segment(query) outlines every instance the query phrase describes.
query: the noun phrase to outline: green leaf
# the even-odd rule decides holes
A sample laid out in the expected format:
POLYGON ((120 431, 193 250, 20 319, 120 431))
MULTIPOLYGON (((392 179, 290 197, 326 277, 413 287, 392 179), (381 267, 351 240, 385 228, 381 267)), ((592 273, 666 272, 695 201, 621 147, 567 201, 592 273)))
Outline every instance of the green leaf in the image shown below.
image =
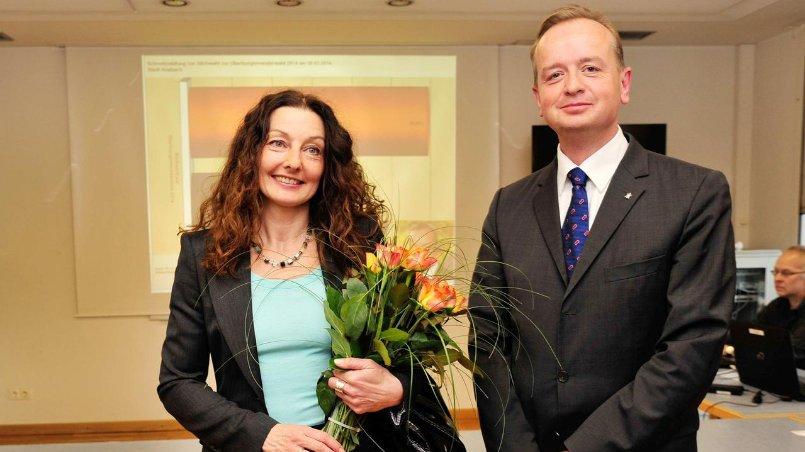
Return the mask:
POLYGON ((459 347, 458 345, 440 325, 439 327, 435 328, 435 330, 438 336, 443 340, 446 345, 451 345, 457 348, 459 347))
POLYGON ((327 303, 330 307, 333 312, 339 312, 344 301, 342 293, 337 289, 336 289, 331 286, 327 285, 326 290, 327 303))
POLYGON ((436 353, 435 359, 440 365, 444 366, 448 365, 453 362, 458 360, 462 353, 461 351, 456 349, 450 348, 445 348, 436 353))
POLYGON ((366 326, 366 324, 369 308, 366 304, 361 301, 349 300, 342 306, 341 317, 343 319, 345 327, 345 336, 351 339, 357 339, 363 332, 366 326))
POLYGON ((389 297, 392 303, 395 308, 399 308, 407 302, 409 298, 409 290, 407 286, 402 283, 397 283, 389 292, 389 297))
POLYGON ((359 445, 359 435, 357 431, 350 429, 349 432, 350 437, 353 444, 357 446, 359 445))
POLYGON ((376 322, 377 324, 377 313, 374 308, 370 307, 368 311, 366 326, 366 335, 373 335, 375 332, 377 327, 376 322))
POLYGON ((331 308, 328 301, 328 303, 324 303, 325 315, 326 320, 331 326, 334 329, 342 336, 345 334, 345 325, 343 321, 335 314, 331 308))
POLYGON ((429 368, 438 374, 440 378, 439 386, 443 385, 444 379, 444 366, 441 361, 436 354, 430 352, 421 356, 421 360, 422 364, 425 368, 429 368))
POLYGON ((316 392, 319 405, 325 414, 329 416, 337 401, 337 397, 334 391, 328 386, 327 381, 329 377, 322 375, 317 383, 316 392))
POLYGON ((480 370, 472 360, 471 360, 462 353, 458 358, 458 362, 464 367, 471 372, 479 376, 483 376, 480 370))
POLYGON ((360 340, 355 339, 357 340, 352 340, 349 342, 351 351, 352 352, 352 356, 357 357, 362 357, 365 355, 364 351, 364 347, 360 340))
POLYGON ((445 367, 451 363, 458 360, 462 353, 460 350, 449 348, 444 349, 440 349, 435 352, 429 352, 425 354, 422 360, 425 363, 434 367, 437 371, 440 369, 445 367))
POLYGON ((339 317, 343 320, 347 318, 347 314, 349 309, 350 309, 350 306, 359 303, 354 301, 347 299, 341 307, 339 314, 340 314, 339 317))
POLYGON ((330 335, 332 340, 332 350, 334 354, 338 357, 351 357, 351 350, 350 345, 346 338, 335 330, 333 329, 327 329, 330 335))
POLYGON ((382 358, 385 366, 390 366, 391 362, 388 352, 383 342, 377 339, 373 339, 374 348, 382 358))
POLYGON ((442 349, 442 342, 434 335, 429 335, 425 333, 421 332, 416 332, 410 336, 409 342, 412 349, 417 350, 432 350, 434 351, 442 349))
POLYGON ((345 295, 348 300, 355 300, 360 298, 364 296, 368 290, 366 286, 359 279, 355 278, 349 278, 346 283, 345 295))
POLYGON ((366 275, 367 283, 367 287, 373 287, 377 284, 378 278, 377 274, 367 270, 365 274, 366 275))
POLYGON ((399 329, 395 328, 389 328, 389 329, 382 331, 379 336, 380 339, 383 339, 389 342, 405 342, 409 337, 408 333, 399 329))

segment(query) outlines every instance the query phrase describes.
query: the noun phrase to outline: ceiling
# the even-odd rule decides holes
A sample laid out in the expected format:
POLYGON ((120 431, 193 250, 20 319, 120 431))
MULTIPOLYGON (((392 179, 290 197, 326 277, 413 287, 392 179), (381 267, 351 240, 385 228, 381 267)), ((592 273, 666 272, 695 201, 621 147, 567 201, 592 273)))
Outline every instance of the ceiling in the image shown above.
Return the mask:
MULTIPOLYGON (((190 0, 190 5, 179 8, 166 7, 158 0, 0 0, 0 31, 13 38, 11 42, 0 42, 0 46, 220 46, 359 45, 363 46, 444 45, 506 45, 531 43, 541 20, 553 9, 569 2, 559 0, 417 0, 409 7, 389 7, 384 0, 304 0, 300 7, 278 7, 273 0, 190 0)), ((585 5, 606 12, 621 31, 657 31, 637 45, 731 45, 755 43, 805 23, 805 0, 588 0, 585 5)))

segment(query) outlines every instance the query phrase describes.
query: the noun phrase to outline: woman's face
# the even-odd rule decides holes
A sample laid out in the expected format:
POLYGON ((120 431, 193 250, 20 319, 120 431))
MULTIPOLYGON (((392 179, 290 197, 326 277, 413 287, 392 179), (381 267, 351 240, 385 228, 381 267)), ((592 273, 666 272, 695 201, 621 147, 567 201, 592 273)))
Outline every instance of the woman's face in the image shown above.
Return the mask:
POLYGON ((324 168, 325 135, 323 122, 317 114, 305 108, 289 107, 280 107, 272 112, 269 118, 270 127, 267 142, 263 149, 259 164, 259 182, 260 190, 270 204, 282 207, 293 207, 306 206, 317 191, 324 168))

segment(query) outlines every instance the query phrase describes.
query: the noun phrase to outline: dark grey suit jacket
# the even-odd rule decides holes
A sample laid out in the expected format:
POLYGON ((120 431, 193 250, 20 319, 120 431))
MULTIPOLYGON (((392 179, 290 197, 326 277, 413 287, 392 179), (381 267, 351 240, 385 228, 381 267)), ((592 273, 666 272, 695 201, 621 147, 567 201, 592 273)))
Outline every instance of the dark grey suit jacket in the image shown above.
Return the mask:
POLYGON ((730 194, 723 174, 644 150, 631 136, 629 147, 608 188, 574 274, 568 281, 564 268, 556 184, 557 162, 499 191, 495 195, 483 227, 483 240, 474 277, 475 283, 498 289, 496 298, 473 295, 469 301, 475 324, 470 344, 478 353, 477 362, 489 377, 476 379, 478 407, 485 443, 489 451, 561 450, 566 446, 571 452, 633 450, 696 450, 697 408, 716 371, 731 311, 735 287, 734 241, 730 217, 730 194))
MULTIPOLYGON (((244 252, 239 262, 236 277, 209 275, 200 264, 205 252, 206 230, 181 235, 181 248, 171 295, 169 316, 157 391, 166 409, 188 430, 198 437, 206 450, 237 451, 259 451, 269 431, 277 422, 266 412, 252 319, 249 252, 244 252), (213 391, 206 383, 210 356, 214 367, 217 391, 213 391)), ((408 417, 390 409, 364 416, 362 428, 373 433, 373 439, 362 439, 361 450, 371 450, 376 441, 385 450, 384 441, 391 441, 395 437, 387 434, 390 429, 401 436, 407 432, 399 428, 408 417)), ((402 383, 406 401, 410 390, 415 394, 427 383, 423 372, 415 372, 412 382, 408 370, 393 373, 402 383)), ((341 288, 341 275, 330 253, 325 252, 321 263, 326 285, 341 288)), ((432 391, 423 389, 426 395, 432 391)))

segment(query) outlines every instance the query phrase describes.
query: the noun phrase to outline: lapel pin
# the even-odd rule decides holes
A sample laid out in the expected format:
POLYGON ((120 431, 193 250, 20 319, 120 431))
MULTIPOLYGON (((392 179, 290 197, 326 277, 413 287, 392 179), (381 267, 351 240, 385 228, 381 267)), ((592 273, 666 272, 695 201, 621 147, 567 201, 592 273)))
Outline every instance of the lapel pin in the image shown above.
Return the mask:
POLYGON ((627 199, 630 199, 632 197, 632 193, 631 192, 627 192, 629 193, 626 193, 624 197, 627 199))

